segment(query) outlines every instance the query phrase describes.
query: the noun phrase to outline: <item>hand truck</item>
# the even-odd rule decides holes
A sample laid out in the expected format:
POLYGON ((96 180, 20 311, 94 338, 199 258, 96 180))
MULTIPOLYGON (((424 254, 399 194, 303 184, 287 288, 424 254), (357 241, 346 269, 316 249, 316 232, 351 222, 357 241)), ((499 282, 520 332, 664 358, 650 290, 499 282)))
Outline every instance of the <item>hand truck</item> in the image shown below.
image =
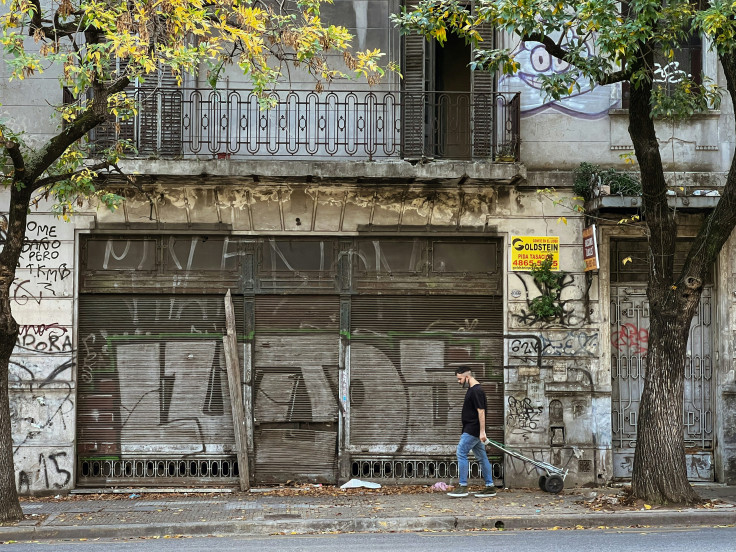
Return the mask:
POLYGON ((488 439, 483 443, 487 446, 490 445, 513 457, 532 464, 545 472, 540 476, 538 481, 540 489, 548 493, 557 494, 561 492, 564 487, 564 483, 568 470, 563 470, 549 463, 529 458, 523 455, 518 452, 508 448, 501 443, 488 439))

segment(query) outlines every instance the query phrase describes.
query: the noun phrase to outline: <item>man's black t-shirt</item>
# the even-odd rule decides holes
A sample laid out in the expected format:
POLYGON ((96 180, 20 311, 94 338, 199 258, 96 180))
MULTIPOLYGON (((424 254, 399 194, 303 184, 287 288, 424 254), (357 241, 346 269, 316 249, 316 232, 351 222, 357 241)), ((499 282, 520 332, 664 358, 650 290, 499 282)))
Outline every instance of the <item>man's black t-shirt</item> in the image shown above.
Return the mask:
POLYGON ((480 435, 480 422, 477 410, 480 409, 486 410, 486 396, 480 384, 476 384, 467 390, 462 410, 462 416, 463 432, 478 438, 480 435))

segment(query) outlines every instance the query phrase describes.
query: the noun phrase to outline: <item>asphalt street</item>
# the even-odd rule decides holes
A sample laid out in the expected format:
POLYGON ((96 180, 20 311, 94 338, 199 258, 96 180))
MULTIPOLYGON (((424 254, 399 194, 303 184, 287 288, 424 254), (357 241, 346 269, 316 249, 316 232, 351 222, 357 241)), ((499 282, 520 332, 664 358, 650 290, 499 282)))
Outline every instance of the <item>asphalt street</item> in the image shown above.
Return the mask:
POLYGON ((14 543, 3 548, 14 551, 47 550, 58 552, 117 552, 140 551, 183 552, 187 551, 250 552, 262 551, 299 552, 431 552, 463 550, 502 551, 518 549, 573 552, 577 551, 616 552, 637 551, 658 552, 689 551, 703 549, 713 552, 735 552, 736 527, 696 528, 665 528, 634 528, 587 530, 563 530, 501 531, 370 534, 336 534, 301 536, 246 537, 148 538, 99 540, 79 540, 14 543))

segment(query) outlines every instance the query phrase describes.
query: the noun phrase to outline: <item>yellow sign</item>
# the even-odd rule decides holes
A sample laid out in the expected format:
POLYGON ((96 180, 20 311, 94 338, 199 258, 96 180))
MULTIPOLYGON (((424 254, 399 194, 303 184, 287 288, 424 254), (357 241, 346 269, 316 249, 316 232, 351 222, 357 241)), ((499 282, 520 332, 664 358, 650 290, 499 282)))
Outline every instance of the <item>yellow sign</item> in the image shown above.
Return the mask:
POLYGON ((559 236, 512 236, 511 241, 511 270, 516 271, 528 271, 543 261, 550 255, 552 259, 551 271, 559 271, 559 236))

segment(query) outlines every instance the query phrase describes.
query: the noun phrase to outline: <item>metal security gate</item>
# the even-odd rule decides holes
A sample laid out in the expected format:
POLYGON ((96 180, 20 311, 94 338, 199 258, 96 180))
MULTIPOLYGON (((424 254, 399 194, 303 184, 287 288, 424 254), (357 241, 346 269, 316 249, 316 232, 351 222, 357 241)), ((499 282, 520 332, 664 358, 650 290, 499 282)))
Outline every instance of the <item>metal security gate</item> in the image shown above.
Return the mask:
MULTIPOLYGON (((613 284, 611 291, 612 426, 614 455, 614 478, 627 478, 631 476, 637 433, 638 411, 644 383, 649 331, 649 311, 645 284, 613 284)), ((713 457, 714 434, 712 403, 713 370, 712 321, 712 286, 705 287, 689 333, 685 371, 685 396, 683 417, 688 476, 691 481, 714 481, 713 457)))
MULTIPOLYGON (((79 485, 126 484, 222 484, 237 481, 238 470, 234 449, 234 435, 222 341, 225 325, 223 296, 149 295, 81 295, 79 302, 79 377, 77 431, 78 477, 79 485)), ((236 318, 241 328, 243 321, 243 301, 235 301, 236 318)))
POLYGON ((338 361, 340 305, 338 296, 257 296, 255 302, 254 403, 255 482, 260 483, 276 483, 291 480, 331 483, 337 482, 338 380, 338 361))
MULTIPOLYGON (((408 478, 456 477, 457 467, 451 455, 441 458, 426 451, 455 446, 460 433, 459 421, 465 390, 457 386, 454 371, 460 365, 470 366, 483 385, 488 397, 487 431, 490 438, 503 441, 503 368, 502 332, 503 316, 502 299, 498 296, 362 296, 353 298, 351 306, 350 339, 350 445, 375 452, 352 454, 352 476, 408 478), (425 452, 417 452, 416 445, 425 446, 425 452)), ((496 476, 501 476, 500 465, 497 461, 496 476)))

